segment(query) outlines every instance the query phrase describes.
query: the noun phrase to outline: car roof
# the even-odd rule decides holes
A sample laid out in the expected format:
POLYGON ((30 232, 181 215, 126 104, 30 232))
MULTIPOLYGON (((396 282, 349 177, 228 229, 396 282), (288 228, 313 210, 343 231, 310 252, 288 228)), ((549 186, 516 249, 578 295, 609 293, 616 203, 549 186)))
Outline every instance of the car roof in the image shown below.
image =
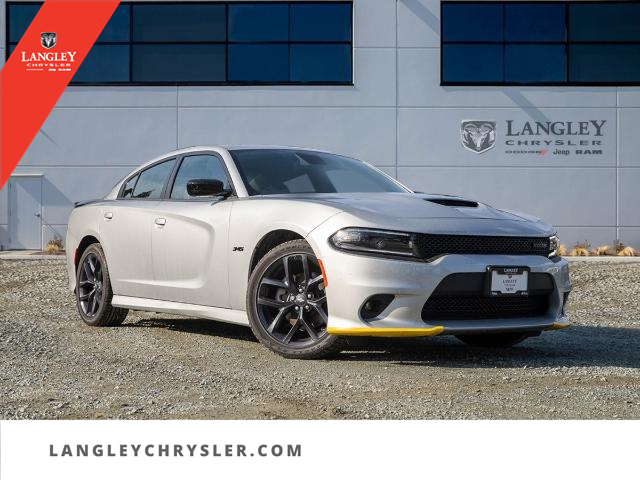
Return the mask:
POLYGON ((117 184, 114 190, 128 178, 135 174, 160 161, 181 155, 206 151, 226 151, 230 152, 244 150, 288 150, 309 151, 325 153, 332 153, 324 150, 301 147, 273 145, 236 145, 232 146, 214 145, 199 145, 175 150, 167 152, 148 161, 142 164, 133 170, 117 184))
POLYGON ((332 153, 324 150, 302 147, 274 145, 235 145, 231 146, 221 145, 198 145, 184 148, 164 153, 163 155, 156 157, 151 160, 146 162, 134 170, 135 172, 161 160, 170 158, 170 157, 203 151, 213 151, 226 150, 230 152, 244 150, 294 150, 311 151, 325 153, 332 153))

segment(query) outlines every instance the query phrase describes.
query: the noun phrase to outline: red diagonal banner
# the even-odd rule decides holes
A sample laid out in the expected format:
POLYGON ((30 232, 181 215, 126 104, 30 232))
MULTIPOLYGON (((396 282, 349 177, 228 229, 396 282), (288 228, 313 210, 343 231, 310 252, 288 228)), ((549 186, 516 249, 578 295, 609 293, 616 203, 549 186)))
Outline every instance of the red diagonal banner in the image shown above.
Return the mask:
POLYGON ((43 5, 0 73, 0 190, 6 182, 86 56, 118 5, 120 1, 69 1, 47 0, 43 5))

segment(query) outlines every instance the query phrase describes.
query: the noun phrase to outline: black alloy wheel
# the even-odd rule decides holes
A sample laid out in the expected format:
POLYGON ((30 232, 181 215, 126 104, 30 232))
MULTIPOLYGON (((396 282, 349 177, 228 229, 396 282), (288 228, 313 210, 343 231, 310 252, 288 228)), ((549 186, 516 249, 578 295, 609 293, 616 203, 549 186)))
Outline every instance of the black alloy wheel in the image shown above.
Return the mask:
POLYGON ((260 261, 252 275, 248 292, 248 309, 251 326, 260 341, 274 351, 284 356, 294 358, 319 358, 333 352, 338 338, 327 334, 328 316, 327 298, 321 268, 315 255, 307 243, 301 240, 296 240, 276 247, 260 261))
POLYGON ((90 245, 82 254, 76 270, 76 300, 78 312, 85 323, 91 326, 111 326, 120 325, 125 319, 128 313, 128 309, 118 308, 111 305, 113 295, 108 268, 104 252, 100 244, 96 243, 90 245))
POLYGON ((85 256, 80 267, 78 282, 79 298, 79 305, 82 311, 87 317, 91 318, 95 316, 103 302, 103 288, 104 280, 102 264, 96 253, 92 252, 85 256))

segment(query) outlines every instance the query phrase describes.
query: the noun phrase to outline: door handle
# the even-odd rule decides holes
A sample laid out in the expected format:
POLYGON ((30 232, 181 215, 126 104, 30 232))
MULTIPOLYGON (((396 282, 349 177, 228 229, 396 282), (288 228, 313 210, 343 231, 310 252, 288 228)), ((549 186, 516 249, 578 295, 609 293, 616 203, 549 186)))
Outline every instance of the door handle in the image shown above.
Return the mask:
POLYGON ((106 212, 105 214, 104 212, 104 217, 106 220, 110 220, 113 219, 113 213, 111 212, 106 212))
POLYGON ((156 218, 155 220, 155 224, 158 226, 165 226, 166 224, 166 219, 164 218, 156 218))

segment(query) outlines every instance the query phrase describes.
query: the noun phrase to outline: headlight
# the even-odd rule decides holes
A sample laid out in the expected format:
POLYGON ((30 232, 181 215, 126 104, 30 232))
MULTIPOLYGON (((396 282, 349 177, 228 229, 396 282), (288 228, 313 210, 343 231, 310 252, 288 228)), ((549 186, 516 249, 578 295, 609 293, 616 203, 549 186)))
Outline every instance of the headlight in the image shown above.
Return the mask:
POLYGON ((560 242, 558 236, 554 235, 549 238, 549 257, 552 257, 556 255, 558 250, 560 246, 560 242))
POLYGON ((408 233, 369 229, 363 228, 345 228, 335 233, 330 239, 330 243, 338 249, 357 252, 410 257, 417 257, 414 246, 414 235, 408 233))

